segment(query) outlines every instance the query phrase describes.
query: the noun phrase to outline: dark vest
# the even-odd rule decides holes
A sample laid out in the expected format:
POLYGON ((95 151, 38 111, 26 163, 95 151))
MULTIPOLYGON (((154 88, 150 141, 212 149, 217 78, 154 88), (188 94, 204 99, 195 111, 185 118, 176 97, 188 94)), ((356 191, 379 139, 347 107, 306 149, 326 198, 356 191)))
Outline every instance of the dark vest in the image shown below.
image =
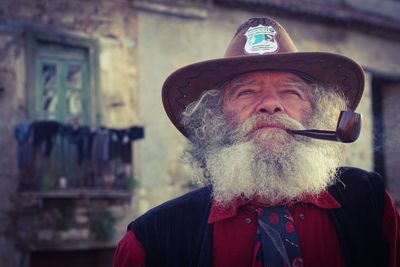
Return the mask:
MULTIPOLYGON (((156 266, 161 267, 165 266, 176 267, 212 267, 212 227, 207 221, 212 203, 211 192, 211 186, 199 189, 167 202, 149 211, 128 225, 128 230, 133 230, 144 248, 146 255, 146 267, 156 266)), ((384 207, 384 187, 381 177, 377 174, 354 168, 340 168, 340 180, 327 190, 341 203, 342 208, 329 210, 329 214, 336 228, 342 252, 349 267, 367 266, 386 266, 387 252, 383 238, 382 226, 384 207)))

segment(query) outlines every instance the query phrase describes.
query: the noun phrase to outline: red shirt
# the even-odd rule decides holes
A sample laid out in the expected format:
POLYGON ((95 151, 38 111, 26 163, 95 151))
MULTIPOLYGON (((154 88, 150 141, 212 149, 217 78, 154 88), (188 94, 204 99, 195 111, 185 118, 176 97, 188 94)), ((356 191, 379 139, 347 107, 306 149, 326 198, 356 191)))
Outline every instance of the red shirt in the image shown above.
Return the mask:
MULTIPOLYGON (((233 202, 229 208, 223 208, 214 204, 207 222, 213 224, 213 267, 258 267, 256 260, 256 254, 260 244, 255 245, 255 238, 258 225, 258 213, 264 205, 251 201, 239 200, 233 202)), ((326 191, 317 197, 312 196, 304 198, 302 202, 289 205, 296 229, 304 261, 304 266, 309 267, 331 266, 336 267, 346 266, 345 261, 341 252, 334 226, 330 220, 326 210, 340 208, 340 204, 326 191)), ((389 245, 389 267, 400 267, 400 218, 395 205, 390 196, 386 193, 383 228, 383 233, 389 245)), ((119 243, 114 257, 114 267, 140 267, 145 266, 145 253, 144 249, 132 231, 128 231, 119 243)))

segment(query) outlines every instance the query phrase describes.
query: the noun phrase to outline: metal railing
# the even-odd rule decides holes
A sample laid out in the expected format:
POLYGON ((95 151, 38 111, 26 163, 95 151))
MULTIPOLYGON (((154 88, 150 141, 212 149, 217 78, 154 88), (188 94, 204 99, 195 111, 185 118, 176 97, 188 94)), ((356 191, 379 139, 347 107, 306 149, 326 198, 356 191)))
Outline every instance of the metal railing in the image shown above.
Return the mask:
POLYGON ((132 142, 137 139, 143 138, 143 127, 132 127, 124 129, 116 129, 101 127, 97 128, 84 126, 71 126, 52 121, 38 121, 31 123, 22 123, 16 126, 15 135, 18 142, 18 163, 20 191, 39 192, 51 195, 55 192, 66 195, 71 194, 81 194, 91 192, 97 192, 116 191, 123 191, 130 192, 135 186, 135 180, 132 174, 132 142))

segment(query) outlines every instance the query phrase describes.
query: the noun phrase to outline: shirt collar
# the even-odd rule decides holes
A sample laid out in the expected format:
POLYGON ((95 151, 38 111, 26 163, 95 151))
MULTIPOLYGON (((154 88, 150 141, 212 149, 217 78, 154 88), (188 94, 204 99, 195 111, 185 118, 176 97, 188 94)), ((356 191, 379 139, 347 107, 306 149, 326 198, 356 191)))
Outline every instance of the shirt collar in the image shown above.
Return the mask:
MULTIPOLYGON (((236 215, 239 207, 244 206, 251 203, 252 204, 260 206, 267 206, 269 205, 261 204, 249 199, 238 198, 233 200, 229 206, 222 206, 214 201, 211 208, 210 214, 208 218, 208 223, 210 224, 226 219, 233 217, 236 215)), ((341 208, 340 204, 328 191, 324 191, 317 195, 307 195, 303 196, 300 200, 293 203, 289 203, 286 205, 292 206, 298 203, 308 203, 320 208, 325 209, 334 209, 341 208)))

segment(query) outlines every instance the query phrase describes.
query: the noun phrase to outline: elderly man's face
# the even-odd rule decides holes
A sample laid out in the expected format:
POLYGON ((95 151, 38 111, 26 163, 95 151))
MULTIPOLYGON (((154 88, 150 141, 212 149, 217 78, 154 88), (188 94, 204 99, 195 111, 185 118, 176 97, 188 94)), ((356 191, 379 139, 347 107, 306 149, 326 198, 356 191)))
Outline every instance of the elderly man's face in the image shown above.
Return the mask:
MULTIPOLYGON (((261 114, 266 114, 273 115, 284 114, 304 125, 308 120, 311 115, 312 108, 310 101, 308 85, 299 77, 293 73, 285 72, 278 72, 258 71, 239 75, 227 84, 224 90, 223 112, 227 116, 229 124, 238 126, 254 115, 261 114)), ((259 131, 280 131, 284 130, 281 125, 274 123, 265 123, 253 130, 252 135, 259 131)))
POLYGON ((239 76, 227 83, 221 91, 216 89, 206 92, 200 100, 183 113, 186 125, 193 132, 192 141, 184 153, 195 168, 197 177, 201 180, 206 175, 206 179, 212 183, 214 192, 214 199, 222 204, 230 205, 232 200, 238 197, 244 197, 274 203, 284 200, 291 200, 305 194, 318 194, 328 186, 336 177, 337 169, 341 162, 343 148, 341 144, 336 142, 323 142, 305 137, 294 136, 284 129, 324 128, 335 123, 337 112, 345 107, 345 100, 338 94, 321 86, 308 84, 293 73, 259 71, 239 76), (220 107, 226 116, 221 116, 220 107), (222 96, 222 107, 219 105, 222 96))

